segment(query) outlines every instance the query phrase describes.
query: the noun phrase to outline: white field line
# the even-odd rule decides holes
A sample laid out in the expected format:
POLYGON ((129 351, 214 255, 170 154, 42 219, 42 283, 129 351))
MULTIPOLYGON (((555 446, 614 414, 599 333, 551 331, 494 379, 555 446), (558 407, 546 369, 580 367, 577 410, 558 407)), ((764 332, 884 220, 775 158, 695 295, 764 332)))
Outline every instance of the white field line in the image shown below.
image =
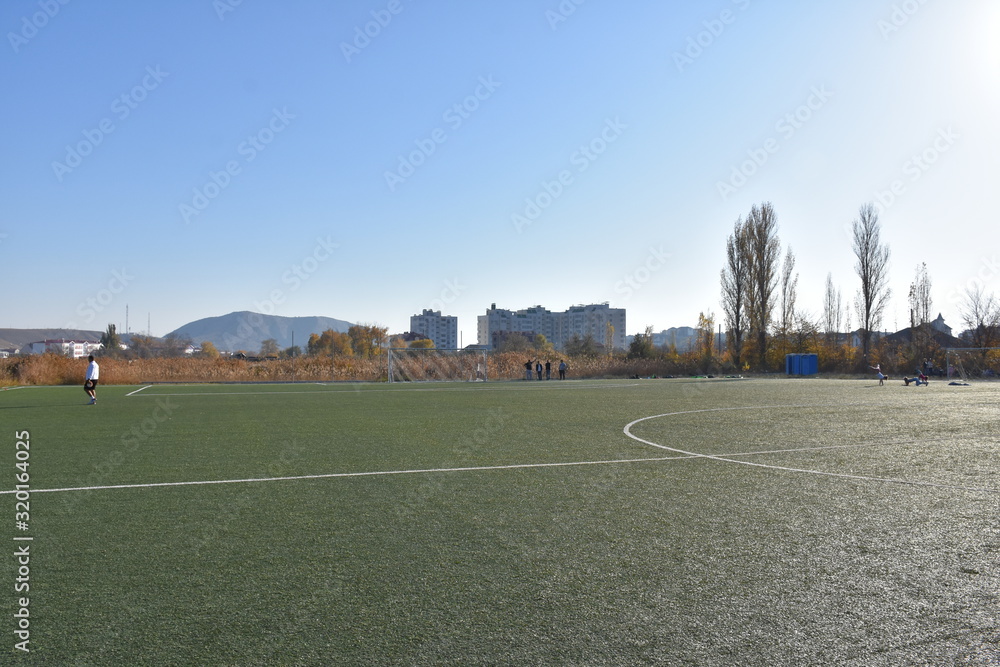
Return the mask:
POLYGON ((134 395, 142 391, 151 387, 153 385, 146 385, 138 389, 127 394, 126 393, 126 397, 129 397, 134 395))
MULTIPOLYGON (((513 384, 501 386, 449 387, 421 388, 413 387, 394 389, 388 388, 373 390, 362 390, 359 385, 355 388, 346 385, 327 391, 308 390, 304 391, 247 391, 225 392, 151 392, 143 395, 152 397, 175 396, 179 397, 190 396, 225 396, 242 395, 247 396, 270 395, 319 394, 328 393, 344 393, 376 395, 389 392, 441 392, 464 391, 511 391, 528 389, 527 385, 513 384)), ((598 389, 632 387, 638 386, 642 383, 597 385, 591 384, 587 385, 577 384, 566 381, 561 385, 568 389, 598 389)), ((559 381, 550 382, 548 386, 560 386, 559 381)), ((541 390, 546 386, 538 387, 531 385, 531 390, 541 390)), ((126 393, 126 397, 139 392, 126 393)), ((323 384, 320 386, 335 386, 323 384)))
POLYGON ((792 407, 808 407, 806 406, 763 406, 757 407, 715 408, 666 413, 639 418, 627 424, 622 430, 627 437, 647 445, 682 455, 708 459, 716 461, 780 471, 825 476, 862 481, 871 481, 918 486, 955 489, 991 493, 997 493, 996 489, 981 487, 972 487, 931 482, 869 476, 787 467, 733 459, 732 454, 726 455, 699 454, 653 442, 639 437, 630 432, 632 426, 648 420, 687 414, 736 410, 755 410, 769 408, 792 407))
MULTIPOLYGON (((225 480, 211 480, 130 484, 44 489, 32 489, 31 493, 65 492, 202 485, 321 479, 401 475, 408 474, 468 472, 559 467, 569 467, 683 460, 707 457, 699 454, 684 454, 680 455, 646 458, 567 462, 537 463, 445 468, 392 470, 318 474, 264 478, 252 478, 225 480)), ((834 445, 782 450, 739 452, 724 455, 732 457, 743 457, 770 454, 789 453, 858 447, 868 447, 879 446, 878 442, 847 445, 834 445)), ((2 490, 0 495, 16 493, 14 490, 2 490)))
MULTIPOLYGON (((521 464, 448 468, 416 469, 335 473, 259 478, 148 483, 45 489, 31 489, 31 493, 63 492, 183 486, 266 482, 300 480, 401 475, 409 474, 467 472, 539 468, 599 465, 644 462, 656 462, 675 459, 693 458, 689 456, 667 456, 650 458, 589 461, 521 464)), ((0 495, 16 493, 13 489, 0 491, 0 495)))

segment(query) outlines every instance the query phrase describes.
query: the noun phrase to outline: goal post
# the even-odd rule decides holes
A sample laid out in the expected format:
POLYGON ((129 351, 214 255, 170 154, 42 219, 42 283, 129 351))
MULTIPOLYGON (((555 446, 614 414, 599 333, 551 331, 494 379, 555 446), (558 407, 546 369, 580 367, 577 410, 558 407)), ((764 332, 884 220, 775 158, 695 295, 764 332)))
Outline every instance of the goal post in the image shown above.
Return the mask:
POLYGON ((487 350, 431 348, 388 348, 388 382, 464 381, 469 382, 488 381, 487 362, 487 350))
POLYGON ((1000 378, 1000 347, 981 347, 977 348, 946 348, 946 373, 948 378, 959 378, 964 381, 973 380, 992 380, 1000 378))

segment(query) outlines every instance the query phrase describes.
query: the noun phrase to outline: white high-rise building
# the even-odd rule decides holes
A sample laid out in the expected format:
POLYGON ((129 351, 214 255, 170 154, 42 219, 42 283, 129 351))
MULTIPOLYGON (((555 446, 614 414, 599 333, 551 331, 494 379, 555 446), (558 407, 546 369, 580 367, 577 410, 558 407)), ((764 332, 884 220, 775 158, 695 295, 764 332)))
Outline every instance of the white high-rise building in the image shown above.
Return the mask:
POLYGON ((443 349, 455 349, 459 348, 457 316, 443 316, 441 312, 424 309, 420 315, 412 315, 410 319, 410 331, 424 335, 432 340, 436 348, 443 349))
POLYGON ((486 313, 478 317, 478 344, 495 350, 506 336, 521 335, 532 338, 537 334, 542 334, 559 350, 575 335, 582 338, 590 335, 599 344, 605 344, 609 324, 613 327, 612 348, 625 349, 626 309, 612 308, 606 303, 573 306, 563 312, 552 312, 540 306, 514 311, 499 309, 493 303, 486 313))

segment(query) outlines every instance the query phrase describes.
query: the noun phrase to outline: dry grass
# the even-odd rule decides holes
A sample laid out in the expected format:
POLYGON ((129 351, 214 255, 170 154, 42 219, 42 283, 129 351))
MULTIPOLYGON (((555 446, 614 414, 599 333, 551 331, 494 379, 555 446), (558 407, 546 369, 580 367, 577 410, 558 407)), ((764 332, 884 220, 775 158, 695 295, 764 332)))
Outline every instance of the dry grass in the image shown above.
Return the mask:
MULTIPOLYGON (((383 381, 387 378, 385 356, 372 359, 360 359, 349 357, 304 357, 258 362, 224 359, 186 358, 120 359, 98 358, 101 368, 101 382, 105 384, 130 385, 158 382, 210 382, 383 381)), ((0 386, 31 385, 70 385, 83 383, 87 362, 52 354, 0 359, 0 386)), ((666 360, 628 360, 620 357, 568 358, 569 378, 606 378, 682 374, 692 372, 680 364, 666 360)), ((488 358, 488 374, 491 379, 519 379, 524 377, 524 364, 528 356, 524 352, 492 353, 488 358)), ((553 378, 558 376, 557 369, 560 357, 551 357, 553 378)))
MULTIPOLYGON (((155 382, 264 382, 378 380, 385 375, 383 359, 371 359, 300 357, 294 359, 260 362, 220 359, 185 358, 123 359, 99 358, 102 383, 133 385, 155 382)), ((58 385, 83 384, 87 361, 70 359, 54 354, 41 355, 0 360, 0 385, 58 385)))

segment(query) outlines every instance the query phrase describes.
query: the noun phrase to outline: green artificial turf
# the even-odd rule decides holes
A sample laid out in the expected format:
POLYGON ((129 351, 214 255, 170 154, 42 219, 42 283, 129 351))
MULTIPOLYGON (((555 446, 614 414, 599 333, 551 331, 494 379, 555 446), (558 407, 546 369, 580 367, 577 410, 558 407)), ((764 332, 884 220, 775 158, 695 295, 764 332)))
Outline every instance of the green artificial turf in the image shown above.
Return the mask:
POLYGON ((15 432, 30 431, 31 517, 29 532, 14 529, 14 495, 7 493, 9 553, 31 535, 30 654, 14 650, 17 561, 7 556, 1 569, 8 658, 27 664, 576 664, 807 665, 996 664, 998 653, 1000 385, 905 387, 863 380, 668 380, 396 385, 198 385, 100 388, 98 405, 88 406, 80 388, 27 388, 0 392, 0 419, 8 460, 6 489, 14 488, 15 432))

